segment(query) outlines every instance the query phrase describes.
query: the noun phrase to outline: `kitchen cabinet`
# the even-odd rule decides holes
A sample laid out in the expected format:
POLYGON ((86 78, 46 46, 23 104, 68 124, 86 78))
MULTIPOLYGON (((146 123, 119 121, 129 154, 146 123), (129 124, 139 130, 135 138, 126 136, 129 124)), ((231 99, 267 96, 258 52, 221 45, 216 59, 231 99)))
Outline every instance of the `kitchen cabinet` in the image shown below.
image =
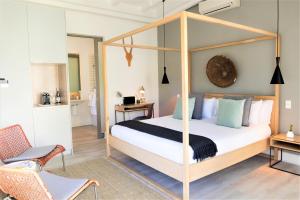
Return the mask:
POLYGON ((28 25, 29 41, 30 55, 30 59, 32 63, 67 63, 66 40, 66 29, 65 10, 62 8, 52 7, 44 5, 34 4, 28 3, 28 25))
POLYGON ((63 145, 66 149, 66 153, 68 154, 72 153, 72 131, 71 126, 70 105, 58 105, 56 106, 35 107, 33 112, 34 122, 35 136, 36 146, 59 144, 63 145))

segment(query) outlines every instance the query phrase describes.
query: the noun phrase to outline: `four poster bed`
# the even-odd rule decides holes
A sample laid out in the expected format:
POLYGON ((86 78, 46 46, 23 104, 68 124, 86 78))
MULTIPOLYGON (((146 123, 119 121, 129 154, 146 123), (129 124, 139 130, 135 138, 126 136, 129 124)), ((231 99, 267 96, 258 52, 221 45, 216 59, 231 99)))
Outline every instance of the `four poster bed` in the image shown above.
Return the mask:
MULTIPOLYGON (((271 32, 218 19, 197 14, 186 12, 176 14, 146 25, 145 26, 103 42, 102 46, 103 70, 105 94, 105 127, 107 156, 111 158, 111 147, 177 180, 183 183, 183 199, 189 199, 189 183, 213 173, 221 170, 265 151, 269 146, 269 135, 278 133, 279 109, 279 100, 280 90, 279 85, 275 85, 275 96, 253 96, 257 100, 273 100, 273 108, 271 116, 271 122, 269 128, 269 134, 245 144, 216 155, 216 156, 197 162, 191 162, 189 139, 190 130, 194 122, 189 120, 188 101, 189 93, 191 85, 190 78, 190 60, 193 52, 197 52, 212 49, 251 43, 264 40, 273 40, 277 38, 276 34, 271 32), (108 85, 107 79, 106 52, 106 46, 128 47, 164 51, 175 51, 181 53, 182 89, 182 122, 181 131, 183 131, 181 148, 182 156, 178 161, 155 153, 149 149, 142 148, 130 142, 122 137, 122 133, 118 134, 121 129, 114 128, 114 134, 110 134, 110 119, 108 105, 108 93, 107 89, 108 85), (244 40, 231 42, 203 47, 188 49, 187 23, 187 19, 191 19, 251 32, 262 35, 262 36, 244 40), (150 46, 146 45, 113 43, 122 39, 171 22, 175 20, 180 20, 181 44, 181 49, 150 46)), ((204 97, 211 98, 221 98, 226 94, 210 93, 206 93, 204 97)), ((157 185, 154 186, 158 186, 161 191, 166 191, 157 185)), ((276 46, 280 44, 276 41, 276 46)), ((229 94, 234 96, 239 94, 229 94)))

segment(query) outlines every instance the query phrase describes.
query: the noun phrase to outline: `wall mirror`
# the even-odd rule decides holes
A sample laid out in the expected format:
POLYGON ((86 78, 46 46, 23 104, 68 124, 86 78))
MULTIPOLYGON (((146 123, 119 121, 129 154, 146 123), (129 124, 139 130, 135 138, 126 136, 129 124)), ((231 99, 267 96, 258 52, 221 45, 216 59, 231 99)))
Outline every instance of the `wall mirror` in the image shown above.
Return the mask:
POLYGON ((80 59, 78 54, 68 54, 68 58, 69 74, 69 83, 70 87, 71 99, 80 99, 81 82, 80 77, 80 59))

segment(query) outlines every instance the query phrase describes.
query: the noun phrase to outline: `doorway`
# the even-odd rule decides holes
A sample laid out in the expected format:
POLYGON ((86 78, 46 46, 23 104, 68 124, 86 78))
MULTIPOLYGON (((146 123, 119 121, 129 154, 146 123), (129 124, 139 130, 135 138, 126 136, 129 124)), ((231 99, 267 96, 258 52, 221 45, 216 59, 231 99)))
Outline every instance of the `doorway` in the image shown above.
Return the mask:
POLYGON ((102 131, 100 106, 101 102, 100 97, 101 73, 99 62, 100 57, 98 48, 100 43, 102 42, 102 38, 100 37, 72 34, 68 34, 67 39, 68 64, 69 74, 70 101, 71 107, 72 134, 73 146, 73 150, 74 154, 78 154, 84 152, 83 148, 88 143, 93 142, 104 137, 104 133, 102 131))

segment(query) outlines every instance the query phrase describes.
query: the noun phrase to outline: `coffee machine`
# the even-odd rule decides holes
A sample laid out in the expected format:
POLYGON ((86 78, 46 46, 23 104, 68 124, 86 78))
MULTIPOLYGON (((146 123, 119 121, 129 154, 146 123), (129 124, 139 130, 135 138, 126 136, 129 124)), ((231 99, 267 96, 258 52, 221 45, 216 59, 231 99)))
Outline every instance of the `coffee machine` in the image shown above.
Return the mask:
POLYGON ((41 104, 44 105, 50 105, 50 94, 47 92, 43 92, 41 95, 41 104))

